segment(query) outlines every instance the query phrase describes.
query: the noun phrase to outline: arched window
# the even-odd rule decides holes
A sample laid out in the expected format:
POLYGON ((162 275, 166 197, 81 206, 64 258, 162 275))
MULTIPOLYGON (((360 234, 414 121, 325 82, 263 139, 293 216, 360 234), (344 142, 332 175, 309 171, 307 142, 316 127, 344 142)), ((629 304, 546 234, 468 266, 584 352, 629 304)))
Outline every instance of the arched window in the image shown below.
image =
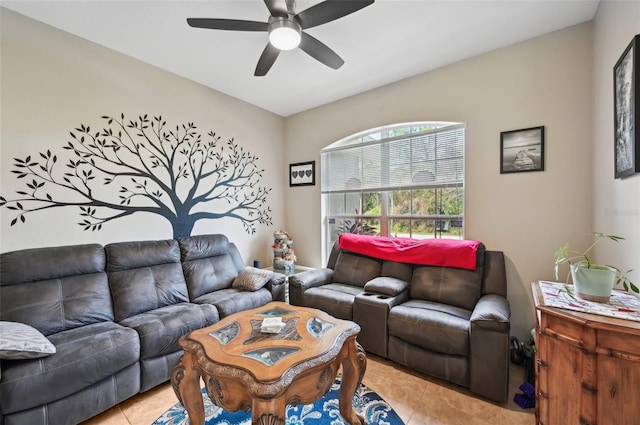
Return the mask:
POLYGON ((325 253, 328 253, 339 234, 345 232, 409 238, 463 238, 464 212, 464 125, 460 123, 444 122, 413 122, 393 125, 367 130, 339 140, 321 151, 321 186, 323 201, 323 217, 326 221, 325 253))

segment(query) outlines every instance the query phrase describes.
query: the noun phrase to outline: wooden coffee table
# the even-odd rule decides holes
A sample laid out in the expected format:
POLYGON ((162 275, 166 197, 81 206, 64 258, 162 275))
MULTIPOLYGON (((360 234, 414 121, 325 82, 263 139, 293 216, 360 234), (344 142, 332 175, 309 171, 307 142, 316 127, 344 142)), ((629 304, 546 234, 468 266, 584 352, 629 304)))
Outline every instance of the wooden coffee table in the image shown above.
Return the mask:
POLYGON ((350 425, 361 425, 366 422, 353 410, 352 401, 355 391, 360 384, 366 368, 366 357, 363 349, 355 340, 361 328, 353 322, 337 319, 319 310, 289 305, 281 302, 273 302, 262 307, 228 316, 216 324, 184 335, 179 342, 185 353, 172 369, 172 383, 175 393, 187 411, 191 425, 204 425, 204 407, 199 381, 202 376, 208 396, 215 404, 228 411, 251 410, 253 425, 285 425, 286 405, 309 404, 326 394, 335 380, 338 369, 342 365, 342 380, 339 399, 340 413, 350 425), (281 317, 286 327, 279 333, 265 333, 261 331, 262 319, 271 317, 281 317))

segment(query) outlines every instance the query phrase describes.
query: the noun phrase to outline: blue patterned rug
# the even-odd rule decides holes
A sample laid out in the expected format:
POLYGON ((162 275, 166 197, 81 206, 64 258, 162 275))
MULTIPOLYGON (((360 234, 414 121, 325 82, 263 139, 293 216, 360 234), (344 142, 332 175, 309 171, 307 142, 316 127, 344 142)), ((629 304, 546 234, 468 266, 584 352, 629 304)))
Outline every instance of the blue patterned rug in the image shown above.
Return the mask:
MULTIPOLYGON (((339 413, 339 398, 340 378, 338 377, 327 394, 313 404, 293 406, 287 406, 287 414, 286 425, 348 425, 339 413)), ((367 425, 404 425, 404 423, 388 403, 376 393, 362 384, 354 396, 353 403, 354 409, 365 418, 367 425)), ((205 415, 205 425, 251 425, 251 412, 238 411, 233 413, 227 412, 213 404, 203 388, 205 415)), ((182 405, 178 403, 171 408, 151 425, 188 425, 188 418, 182 405)))

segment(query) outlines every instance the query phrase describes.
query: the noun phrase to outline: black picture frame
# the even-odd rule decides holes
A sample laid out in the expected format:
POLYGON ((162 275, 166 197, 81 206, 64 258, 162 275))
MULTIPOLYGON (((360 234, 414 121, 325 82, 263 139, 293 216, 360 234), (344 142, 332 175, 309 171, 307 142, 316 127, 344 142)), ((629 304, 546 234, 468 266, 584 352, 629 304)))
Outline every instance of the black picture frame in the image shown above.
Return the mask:
POLYGON ((315 161, 310 161, 306 162, 295 163, 289 164, 289 187, 300 186, 311 186, 315 185, 315 161))
POLYGON ((640 121, 640 103, 636 94, 636 89, 638 85, 638 73, 640 69, 640 34, 635 36, 626 48, 616 63, 613 69, 614 93, 614 179, 624 178, 640 172, 640 138, 636 127, 640 121))
POLYGON ((500 132, 500 174, 539 171, 544 171, 545 147, 545 126, 538 126, 536 127, 500 132))

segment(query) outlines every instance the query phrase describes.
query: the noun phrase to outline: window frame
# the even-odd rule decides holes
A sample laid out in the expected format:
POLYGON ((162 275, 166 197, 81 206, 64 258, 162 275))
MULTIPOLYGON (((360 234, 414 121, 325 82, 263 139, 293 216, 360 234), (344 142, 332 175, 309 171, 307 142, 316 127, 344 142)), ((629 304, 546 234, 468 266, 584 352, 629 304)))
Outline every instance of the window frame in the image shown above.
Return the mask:
MULTIPOLYGON (((465 229, 465 164, 466 124, 459 122, 445 122, 419 121, 421 122, 402 123, 369 129, 344 138, 333 143, 321 151, 321 180, 323 243, 323 263, 327 259, 333 244, 339 234, 344 231, 339 225, 363 223, 377 221, 380 235, 392 237, 416 237, 413 233, 413 223, 420 221, 432 222, 433 234, 422 235, 421 238, 442 237, 443 228, 457 227, 457 239, 464 239, 465 229), (377 145, 391 147, 391 143, 409 140, 409 151, 406 163, 411 169, 416 162, 412 155, 413 139, 427 138, 434 136, 433 152, 429 151, 421 155, 433 155, 432 160, 422 159, 425 164, 431 161, 436 172, 438 162, 445 160, 461 161, 461 170, 455 172, 457 179, 450 181, 426 181, 422 182, 414 180, 419 171, 412 175, 409 184, 392 185, 384 180, 384 172, 389 180, 392 174, 388 151, 379 156, 381 174, 379 187, 363 184, 361 180, 356 179, 357 187, 327 190, 325 174, 327 172, 326 159, 332 152, 361 149, 377 145), (411 190, 411 202, 413 208, 413 192, 420 190, 435 190, 434 202, 437 202, 437 192, 449 188, 459 189, 462 193, 455 197, 460 203, 460 214, 435 213, 427 214, 391 214, 391 198, 394 191, 411 190), (378 193, 380 197, 379 214, 368 214, 362 212, 364 196, 368 193, 378 193), (438 156, 438 137, 444 134, 444 141, 453 140, 446 148, 450 152, 458 152, 457 155, 442 158, 438 156), (409 232, 400 236, 394 235, 391 225, 394 221, 409 221, 409 232), (329 211, 332 207, 331 195, 343 195, 345 200, 343 212, 329 211), (348 194, 359 194, 359 199, 353 213, 347 213, 347 198, 348 194), (457 146, 458 139, 452 139, 446 134, 460 129, 461 146, 457 146), (447 221, 446 225, 438 225, 439 221, 447 221), (393 132, 401 134, 384 137, 393 132), (424 131, 413 131, 414 130, 427 127, 424 131), (453 221, 458 226, 450 226, 453 221)), ((359 177, 363 176, 362 153, 357 153, 361 159, 359 166, 359 177)), ((347 185, 350 178, 343 183, 347 185)))

